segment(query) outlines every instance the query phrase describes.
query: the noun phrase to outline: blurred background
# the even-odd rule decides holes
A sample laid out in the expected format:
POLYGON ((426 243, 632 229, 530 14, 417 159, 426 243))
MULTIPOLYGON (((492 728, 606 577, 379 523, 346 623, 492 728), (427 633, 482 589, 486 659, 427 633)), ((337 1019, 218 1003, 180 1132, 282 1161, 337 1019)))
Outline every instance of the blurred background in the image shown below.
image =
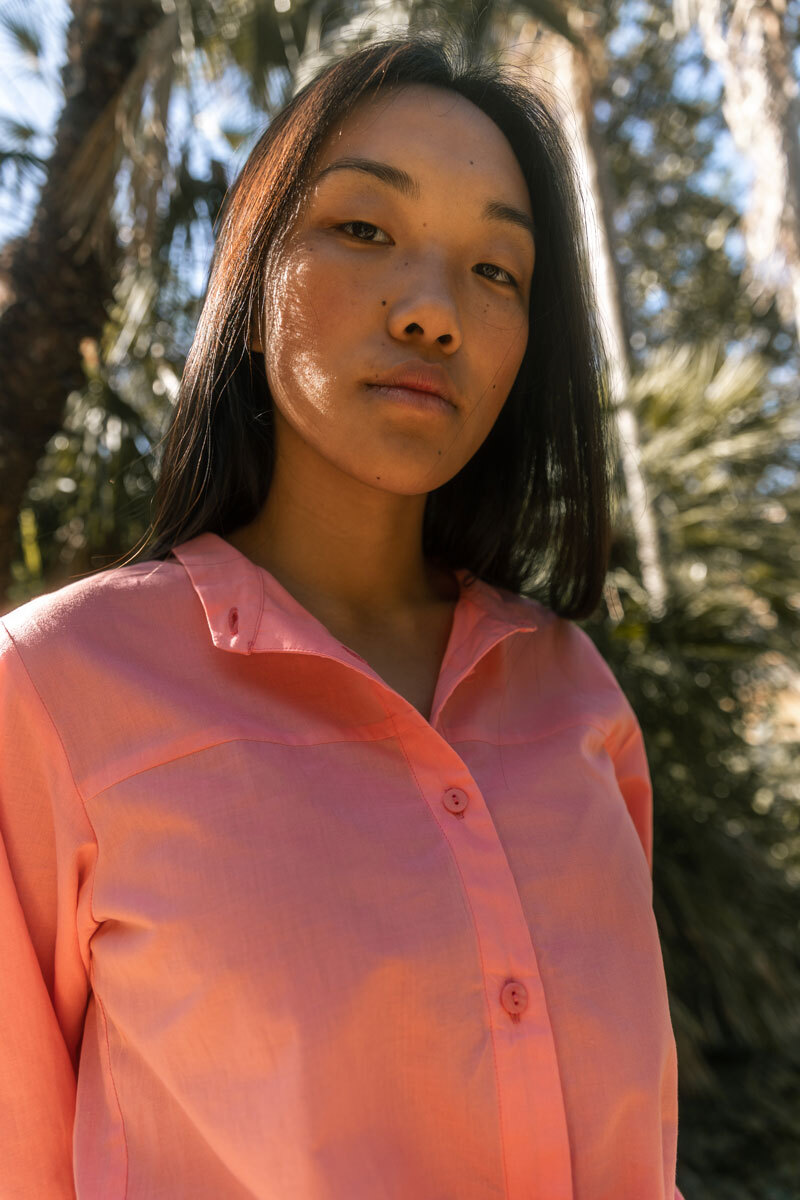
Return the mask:
POLYGON ((131 555, 147 530, 160 450, 206 284, 217 214, 227 189, 274 112, 321 66, 359 44, 407 29, 463 30, 516 76, 548 94, 566 124, 578 168, 598 299, 612 367, 610 389, 619 425, 622 495, 603 605, 583 626, 611 665, 643 725, 654 788, 654 908, 661 936, 680 1068, 678 1184, 688 1200, 798 1200, 800 1194, 800 403, 798 336, 800 332, 800 0, 617 0, 588 4, 564 0, 338 3, 315 0, 0 0, 0 612, 131 555))

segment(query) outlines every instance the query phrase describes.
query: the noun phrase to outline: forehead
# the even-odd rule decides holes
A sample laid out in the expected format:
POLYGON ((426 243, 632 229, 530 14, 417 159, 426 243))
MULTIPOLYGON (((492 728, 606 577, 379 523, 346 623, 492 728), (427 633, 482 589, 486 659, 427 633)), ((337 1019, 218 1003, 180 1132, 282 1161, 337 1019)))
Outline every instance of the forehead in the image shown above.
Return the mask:
POLYGON ((460 94, 445 88, 424 84, 396 85, 362 98, 345 117, 335 122, 325 138, 314 165, 318 171, 340 157, 353 155, 385 161, 404 169, 419 179, 424 190, 425 181, 443 183, 457 190, 461 186, 503 189, 506 199, 530 211, 528 188, 513 149, 502 131, 488 115, 460 94))

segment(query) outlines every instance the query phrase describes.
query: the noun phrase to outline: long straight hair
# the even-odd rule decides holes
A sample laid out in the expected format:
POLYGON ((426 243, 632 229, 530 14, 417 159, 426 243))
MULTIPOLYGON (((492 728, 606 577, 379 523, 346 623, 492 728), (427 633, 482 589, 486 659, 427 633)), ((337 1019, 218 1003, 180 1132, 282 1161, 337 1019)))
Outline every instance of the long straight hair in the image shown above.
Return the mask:
POLYGON ((458 92, 492 119, 510 143, 527 183, 534 219, 536 258, 530 299, 528 344, 517 377, 494 426, 475 454, 453 478, 427 495, 423 524, 423 554, 448 567, 461 567, 491 584, 534 597, 560 615, 574 620, 589 617, 599 602, 608 565, 615 484, 616 431, 610 419, 606 388, 607 368, 599 334, 574 163, 563 130, 544 98, 477 53, 461 36, 418 33, 373 42, 322 68, 276 115, 255 146, 223 202, 204 302, 167 432, 153 504, 157 507, 138 559, 165 559, 173 547, 206 531, 223 536, 252 521, 267 499, 274 463, 273 408, 262 354, 249 349, 252 336, 260 330, 265 293, 289 228, 302 203, 322 140, 362 97, 392 86, 428 84, 458 92))

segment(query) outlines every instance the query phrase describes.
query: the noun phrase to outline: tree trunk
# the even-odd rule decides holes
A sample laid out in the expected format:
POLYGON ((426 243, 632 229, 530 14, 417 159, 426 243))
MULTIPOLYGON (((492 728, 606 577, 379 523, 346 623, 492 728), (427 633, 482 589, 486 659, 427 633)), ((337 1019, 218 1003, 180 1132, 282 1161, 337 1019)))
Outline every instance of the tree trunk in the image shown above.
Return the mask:
POLYGON ((5 603, 12 561, 18 556, 18 514, 26 488, 50 439, 61 427, 67 396, 84 383, 80 344, 83 338, 100 338, 106 319, 106 308, 115 281, 118 250, 110 223, 106 222, 102 239, 93 238, 88 246, 81 229, 65 218, 74 186, 70 168, 90 132, 108 114, 137 61, 144 37, 165 14, 156 0, 130 0, 122 6, 115 0, 74 0, 67 38, 67 60, 62 72, 65 100, 54 135, 54 149, 29 233, 6 244, 0 257, 4 296, 0 320, 0 478, 0 605, 5 603))
POLYGON ((743 278, 756 311, 764 312, 774 297, 781 320, 794 326, 800 339, 800 163, 798 83, 794 78, 790 46, 783 20, 786 9, 786 0, 733 0, 724 29, 721 0, 674 0, 676 28, 685 33, 696 16, 707 57, 719 66, 723 79, 723 114, 738 150, 750 160, 754 170, 742 227, 749 264, 743 278))
MULTIPOLYGON (((511 25, 514 39, 508 49, 514 61, 525 60, 533 75, 547 87, 570 140, 578 176, 578 184, 585 211, 585 224, 599 320, 609 364, 609 393, 620 436, 621 463, 630 510, 630 517, 650 617, 658 621, 666 611, 666 587, 655 520, 642 473, 638 426, 627 400, 630 376, 629 351, 630 324, 614 249, 613 198, 603 144, 593 116, 593 72, 605 71, 602 47, 590 30, 591 16, 572 6, 566 10, 572 28, 586 46, 585 52, 545 25, 521 13, 511 25)), ((612 594, 606 592, 612 617, 616 606, 612 594)))

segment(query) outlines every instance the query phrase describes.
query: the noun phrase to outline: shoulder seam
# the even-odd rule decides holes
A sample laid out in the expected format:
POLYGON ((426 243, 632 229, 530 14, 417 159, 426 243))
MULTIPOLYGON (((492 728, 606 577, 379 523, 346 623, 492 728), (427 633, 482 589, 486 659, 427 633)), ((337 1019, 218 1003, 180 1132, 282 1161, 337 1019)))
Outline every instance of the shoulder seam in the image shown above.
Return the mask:
MULTIPOLYGON (((15 655, 28 679, 39 704, 47 719, 56 737, 64 759, 72 786, 77 797, 99 853, 99 845, 96 832, 89 816, 84 798, 75 778, 71 762, 58 727, 33 678, 13 636, 2 617, 0 617, 0 623, 7 637, 15 655)), ((90 915, 95 919, 90 898, 90 915)))

